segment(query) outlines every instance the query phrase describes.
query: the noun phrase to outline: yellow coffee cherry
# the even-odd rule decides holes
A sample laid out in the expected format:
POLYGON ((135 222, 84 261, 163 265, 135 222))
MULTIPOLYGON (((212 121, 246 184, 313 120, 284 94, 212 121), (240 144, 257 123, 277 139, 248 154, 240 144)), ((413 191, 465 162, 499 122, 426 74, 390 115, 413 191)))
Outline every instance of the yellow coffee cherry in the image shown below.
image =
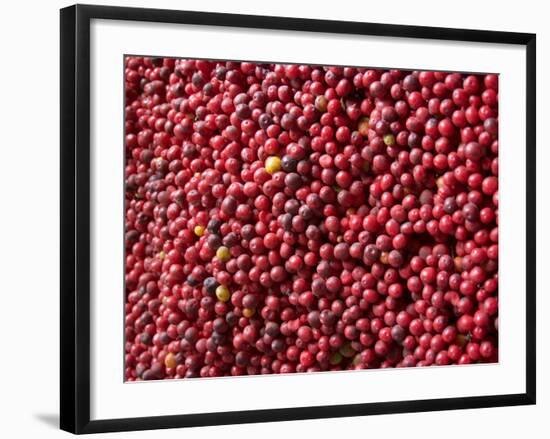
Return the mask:
POLYGON ((219 285, 216 289, 216 296, 219 300, 223 302, 227 302, 230 298, 230 294, 229 290, 226 286, 222 285, 219 285))
POLYGON ((392 134, 387 134, 383 136, 384 143, 388 146, 393 146, 395 143, 395 136, 392 134))
POLYGON ((248 318, 252 317, 255 313, 255 309, 253 308, 244 308, 243 311, 243 316, 247 318, 248 318))
POLYGON ((362 117, 359 121, 358 126, 358 130, 360 134, 364 137, 366 137, 368 135, 369 125, 369 118, 367 117, 362 117))
POLYGON ((315 108, 319 111, 323 113, 327 111, 328 100, 324 95, 320 95, 316 97, 315 102, 315 108))
POLYGON ((175 368, 177 365, 176 358, 174 354, 172 353, 168 353, 165 358, 165 360, 164 362, 166 367, 169 368, 175 368))
POLYGON ((266 171, 270 174, 273 174, 281 169, 281 159, 277 156, 271 156, 266 159, 265 166, 266 171))
POLYGON ((198 225, 194 227, 194 233, 199 237, 203 236, 205 228, 202 226, 198 225))
POLYGON ((224 246, 220 246, 217 250, 216 252, 216 256, 220 261, 225 262, 229 260, 231 256, 230 252, 228 248, 224 246))

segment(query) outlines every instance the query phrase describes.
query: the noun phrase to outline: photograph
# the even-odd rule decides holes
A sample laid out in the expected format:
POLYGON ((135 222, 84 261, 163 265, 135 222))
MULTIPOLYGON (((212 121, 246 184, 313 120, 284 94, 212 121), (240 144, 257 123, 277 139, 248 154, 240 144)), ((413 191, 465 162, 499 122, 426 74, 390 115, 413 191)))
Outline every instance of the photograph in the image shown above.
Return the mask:
POLYGON ((346 371, 369 374, 368 369, 455 366, 499 362, 499 72, 437 71, 394 66, 350 66, 148 56, 124 54, 124 145, 124 220, 124 316, 124 381, 138 381, 346 371))

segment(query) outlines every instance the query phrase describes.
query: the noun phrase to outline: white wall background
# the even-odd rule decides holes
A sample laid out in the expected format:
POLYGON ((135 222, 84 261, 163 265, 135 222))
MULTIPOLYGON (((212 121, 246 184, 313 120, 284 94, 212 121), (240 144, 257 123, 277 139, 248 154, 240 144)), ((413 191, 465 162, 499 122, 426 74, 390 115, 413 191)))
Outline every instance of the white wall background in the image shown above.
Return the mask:
MULTIPOLYGON (((58 382, 59 192, 59 79, 59 28, 58 9, 71 3, 64 1, 27 1, 4 3, 0 19, 0 222, 2 229, 0 239, 0 435, 7 438, 37 437, 46 439, 69 436, 58 430, 58 382)), ((550 353, 550 326, 545 319, 545 307, 550 303, 544 296, 550 285, 546 272, 550 258, 545 250, 550 241, 547 225, 550 220, 550 208, 547 203, 550 186, 550 152, 544 147, 549 141, 546 121, 550 116, 549 60, 550 30, 547 24, 548 14, 542 1, 509 2, 466 0, 458 2, 394 0, 388 3, 345 0, 323 2, 284 0, 265 2, 247 2, 243 0, 207 0, 203 2, 104 0, 96 3, 104 4, 320 18, 437 26, 477 28, 537 33, 538 57, 538 143, 537 185, 538 213, 537 287, 538 291, 538 405, 534 406, 277 423, 102 435, 106 438, 127 437, 137 438, 172 437, 204 438, 235 437, 314 437, 318 438, 353 437, 463 438, 468 437, 542 437, 550 432, 550 380, 545 375, 550 353)))

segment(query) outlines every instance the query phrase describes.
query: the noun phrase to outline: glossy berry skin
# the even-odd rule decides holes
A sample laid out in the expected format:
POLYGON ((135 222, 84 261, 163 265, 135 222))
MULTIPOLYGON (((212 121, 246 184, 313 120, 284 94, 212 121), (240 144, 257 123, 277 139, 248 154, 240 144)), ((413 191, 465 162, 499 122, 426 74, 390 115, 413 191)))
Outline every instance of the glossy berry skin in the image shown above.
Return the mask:
POLYGON ((125 379, 130 381, 404 367, 442 366, 498 362, 498 190, 498 137, 499 131, 498 76, 441 72, 145 57, 128 56, 125 61, 125 379))
POLYGON ((216 297, 222 302, 226 302, 228 301, 230 297, 230 293, 227 287, 223 285, 221 285, 216 288, 215 294, 216 292, 216 297))
POLYGON ((268 174, 273 174, 281 169, 281 160, 279 157, 275 156, 270 156, 266 161, 265 165, 265 169, 268 174))

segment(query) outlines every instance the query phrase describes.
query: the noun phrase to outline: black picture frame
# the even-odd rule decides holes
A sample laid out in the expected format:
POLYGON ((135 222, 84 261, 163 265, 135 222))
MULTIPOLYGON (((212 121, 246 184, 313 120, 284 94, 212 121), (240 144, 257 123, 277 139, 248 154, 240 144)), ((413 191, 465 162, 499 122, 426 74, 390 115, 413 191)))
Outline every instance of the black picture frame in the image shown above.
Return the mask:
POLYGON ((60 32, 61 61, 60 65, 61 111, 60 115, 61 149, 61 244, 61 322, 60 427, 75 434, 275 421, 445 410, 534 404, 536 399, 535 305, 536 263, 536 178, 535 174, 536 152, 536 34, 351 22, 150 9, 79 5, 61 9, 60 32), (91 19, 126 20, 152 22, 332 33, 511 44, 526 46, 526 144, 527 148, 526 241, 526 323, 526 392, 517 394, 374 403, 193 414, 118 419, 90 420, 90 147, 90 23, 91 19))

